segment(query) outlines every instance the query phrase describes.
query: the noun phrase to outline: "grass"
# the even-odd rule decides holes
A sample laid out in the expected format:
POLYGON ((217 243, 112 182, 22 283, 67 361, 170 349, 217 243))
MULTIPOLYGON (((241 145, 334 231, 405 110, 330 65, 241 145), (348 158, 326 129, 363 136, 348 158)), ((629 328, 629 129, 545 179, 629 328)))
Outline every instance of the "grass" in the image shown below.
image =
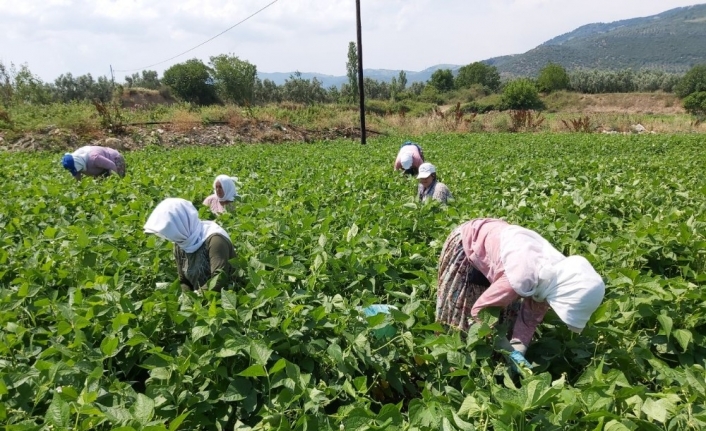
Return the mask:
MULTIPOLYGON (((539 132, 574 132, 566 125, 578 120, 588 121, 595 131, 630 132, 633 125, 641 124, 649 131, 660 133, 704 133, 706 126, 684 112, 676 96, 664 93, 642 93, 585 95, 567 92, 557 92, 543 97, 546 108, 542 113, 546 120, 533 130, 539 132)), ((306 105, 286 103, 248 108, 231 105, 202 107, 183 103, 141 105, 120 109, 120 120, 125 124, 167 122, 173 130, 187 132, 197 126, 216 123, 224 123, 237 128, 256 122, 278 123, 308 129, 359 128, 359 114, 357 105, 306 105)), ((466 113, 460 117, 455 114, 455 105, 438 107, 432 104, 407 100, 395 102, 370 100, 367 104, 366 127, 382 133, 416 136, 427 133, 454 132, 506 132, 514 130, 511 113, 494 111, 476 115, 466 113)), ((60 129, 76 134, 82 140, 92 140, 106 135, 96 108, 89 102, 33 106, 21 105, 8 108, 0 124, 0 136, 9 143, 31 133, 40 134, 60 129)), ((479 97, 474 103, 493 103, 498 95, 479 97)))

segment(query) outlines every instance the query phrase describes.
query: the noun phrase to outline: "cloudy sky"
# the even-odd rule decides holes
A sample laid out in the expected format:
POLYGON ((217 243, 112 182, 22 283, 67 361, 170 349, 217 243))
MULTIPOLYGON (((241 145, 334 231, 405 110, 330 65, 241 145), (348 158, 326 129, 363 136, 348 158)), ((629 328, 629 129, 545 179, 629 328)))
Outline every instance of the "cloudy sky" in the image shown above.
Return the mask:
MULTIPOLYGON (((117 81, 122 82, 125 75, 146 69, 162 72, 174 64, 196 57, 207 63, 210 57, 221 54, 233 54, 256 65, 260 72, 314 72, 344 76, 348 42, 356 40, 355 0, 277 0, 261 12, 222 35, 176 58, 167 60, 202 43, 270 4, 274 0, 0 0, 0 61, 6 65, 26 63, 31 71, 46 81, 52 81, 61 74, 109 76, 111 64, 117 81)), ((364 59, 364 68, 419 71, 437 64, 465 64, 501 55, 523 53, 547 40, 586 24, 653 15, 677 7, 698 4, 700 0, 361 0, 364 59)))

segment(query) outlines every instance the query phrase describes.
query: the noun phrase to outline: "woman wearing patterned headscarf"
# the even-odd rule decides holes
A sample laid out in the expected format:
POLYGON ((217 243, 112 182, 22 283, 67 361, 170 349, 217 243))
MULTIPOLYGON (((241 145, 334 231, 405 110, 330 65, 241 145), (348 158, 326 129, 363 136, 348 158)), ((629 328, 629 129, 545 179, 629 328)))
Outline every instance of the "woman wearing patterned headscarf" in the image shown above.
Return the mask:
POLYGON ((214 194, 207 196, 203 202, 203 204, 209 207, 213 213, 217 215, 229 211, 233 211, 233 202, 238 196, 236 185, 237 178, 224 175, 218 175, 214 181, 214 194))
POLYGON ((560 319, 574 332, 581 332, 604 297, 605 287, 603 280, 586 259, 580 256, 565 256, 557 250, 545 239, 534 231, 510 224, 502 220, 486 218, 468 221, 457 228, 449 235, 442 249, 439 263, 436 320, 465 331, 477 319, 480 311, 488 307, 502 307, 504 311, 501 316, 514 322, 511 341, 504 338, 497 344, 505 350, 511 351, 511 357, 515 363, 529 365, 524 356, 536 328, 542 321, 548 309, 552 308, 560 319))
POLYGON ((218 277, 215 290, 219 290, 230 283, 233 271, 229 261, 235 257, 235 251, 229 236, 223 228, 214 222, 200 220, 196 209, 191 202, 177 198, 167 198, 158 204, 149 217, 144 226, 144 232, 156 235, 174 243, 174 255, 177 265, 177 270, 183 290, 206 289, 208 281, 214 277, 218 277))
POLYGON ((126 170, 126 164, 122 155, 117 151, 110 148, 98 146, 84 146, 71 153, 66 153, 62 159, 62 166, 70 172, 76 180, 80 180, 83 174, 95 177, 104 176, 108 176, 113 172, 119 175, 121 178, 125 176, 126 170))

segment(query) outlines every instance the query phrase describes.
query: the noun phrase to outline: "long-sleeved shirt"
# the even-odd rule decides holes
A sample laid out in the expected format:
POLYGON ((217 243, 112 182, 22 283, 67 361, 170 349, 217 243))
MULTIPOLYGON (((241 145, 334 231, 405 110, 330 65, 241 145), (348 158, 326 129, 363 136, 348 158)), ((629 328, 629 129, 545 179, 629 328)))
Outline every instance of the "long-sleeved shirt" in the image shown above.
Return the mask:
MULTIPOLYGON (((504 229, 510 226, 507 222, 495 219, 474 219, 461 226, 462 243, 466 256, 473 267, 482 273, 491 284, 473 305, 471 312, 472 317, 476 319, 480 311, 487 307, 506 307, 521 296, 513 288, 508 279, 501 257, 501 234, 504 229)), ((536 328, 543 319, 549 308, 549 304, 545 302, 537 302, 531 297, 525 297, 522 302, 518 316, 514 326, 512 338, 520 340, 525 346, 529 345, 536 328)))
POLYGON ((452 198, 452 194, 446 185, 438 181, 434 181, 426 190, 422 184, 418 184, 418 196, 419 200, 423 202, 430 198, 434 199, 444 204, 447 204, 448 199, 452 198))
POLYGON ((418 168, 424 161, 424 160, 417 146, 415 145, 404 145, 399 151, 396 159, 394 165, 394 170, 399 170, 404 169, 401 163, 402 155, 408 153, 412 154, 412 164, 411 168, 418 168))
POLYGON ((220 214, 228 211, 232 211, 234 206, 233 207, 233 202, 225 203, 226 202, 221 202, 216 194, 212 194, 205 198, 203 204, 209 207, 214 214, 220 214))
POLYGON ((85 169, 81 170, 78 174, 84 174, 96 177, 97 176, 105 175, 111 171, 117 173, 118 169, 115 162, 123 158, 118 151, 107 147, 93 146, 87 159, 85 169))
POLYGON ((174 256, 176 261, 179 278, 183 289, 195 290, 201 288, 205 290, 207 281, 215 275, 220 273, 215 290, 219 290, 230 282, 232 270, 229 260, 235 258, 235 251, 231 242, 219 234, 214 234, 207 238, 200 248, 192 253, 187 253, 175 244, 174 249, 174 256))

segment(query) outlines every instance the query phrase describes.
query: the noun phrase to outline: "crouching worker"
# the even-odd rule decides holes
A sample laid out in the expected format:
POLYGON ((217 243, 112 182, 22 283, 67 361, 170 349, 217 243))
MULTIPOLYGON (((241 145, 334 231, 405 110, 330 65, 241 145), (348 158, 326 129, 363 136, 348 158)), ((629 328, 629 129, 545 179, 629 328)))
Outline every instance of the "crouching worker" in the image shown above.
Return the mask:
POLYGON ((144 226, 144 233, 154 234, 175 244, 173 250, 180 282, 183 290, 207 289, 207 283, 213 276, 219 276, 214 290, 219 290, 230 283, 233 273, 229 260, 235 258, 235 251, 229 236, 223 228, 213 221, 201 221, 196 209, 191 202, 177 198, 167 198, 158 204, 149 217, 144 226))
POLYGON ((234 209, 233 203, 238 196, 236 184, 237 178, 224 175, 219 175, 215 178, 213 186, 215 192, 204 199, 203 204, 209 207, 213 213, 217 215, 234 209))
POLYGON ((77 181, 81 180, 83 174, 95 177, 108 176, 112 173, 118 174, 121 178, 125 176, 126 172, 126 164, 122 155, 117 151, 110 148, 98 146, 84 146, 71 153, 66 153, 62 159, 62 166, 70 172, 77 181))
POLYGON ((485 218, 468 221, 451 232, 442 249, 439 263, 436 320, 465 331, 473 321, 478 321, 479 312, 486 307, 502 307, 506 318, 514 322, 511 341, 504 338, 497 345, 511 352, 511 359, 517 364, 530 367, 524 356, 537 326, 541 323, 550 306, 571 331, 581 332, 604 297, 605 288, 603 280, 586 259, 580 256, 564 256, 545 239, 534 231, 510 224, 502 220, 485 218))
POLYGON ((443 204, 447 204, 448 200, 452 198, 451 192, 446 185, 437 180, 436 167, 430 163, 423 163, 419 168, 419 172, 417 178, 419 182, 418 191, 418 197, 420 201, 424 202, 429 199, 433 199, 443 204))
POLYGON ((410 141, 407 141, 401 146, 394 164, 394 170, 396 171, 403 170, 406 175, 417 175, 419 167, 424 161, 423 151, 419 145, 410 141))

